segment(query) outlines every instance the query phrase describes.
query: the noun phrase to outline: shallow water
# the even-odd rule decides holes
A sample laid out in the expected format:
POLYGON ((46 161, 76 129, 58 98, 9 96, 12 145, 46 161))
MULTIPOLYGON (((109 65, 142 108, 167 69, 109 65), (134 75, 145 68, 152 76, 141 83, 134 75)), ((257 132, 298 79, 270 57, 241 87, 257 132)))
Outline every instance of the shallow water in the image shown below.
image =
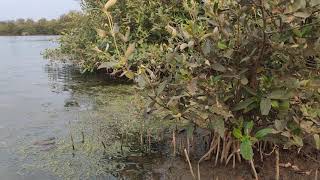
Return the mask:
MULTIPOLYGON (((124 119, 129 115, 129 111, 125 109, 122 102, 130 102, 131 93, 126 91, 131 87, 127 85, 115 85, 109 86, 96 78, 88 77, 82 77, 74 66, 66 63, 49 62, 43 59, 40 53, 47 48, 54 47, 58 45, 50 40, 57 37, 33 36, 35 37, 0 37, 0 143, 0 171, 1 179, 9 180, 22 179, 30 179, 35 180, 68 178, 73 179, 82 178, 84 173, 89 177, 93 177, 89 171, 98 171, 89 164, 91 155, 84 153, 93 152, 91 157, 99 156, 101 147, 97 148, 93 144, 94 133, 87 133, 95 128, 83 129, 84 127, 95 126, 92 121, 106 120, 97 114, 98 110, 113 119, 120 118, 124 119), (76 148, 76 153, 72 150, 71 145, 70 134, 72 134, 76 148), (81 132, 85 133, 86 143, 79 143, 82 136, 81 132), (104 105, 104 109, 97 108, 97 104, 104 105), (55 139, 48 144, 47 139, 55 139), (117 109, 122 107, 122 111, 117 109)), ((104 177, 113 178, 108 175, 104 177)))

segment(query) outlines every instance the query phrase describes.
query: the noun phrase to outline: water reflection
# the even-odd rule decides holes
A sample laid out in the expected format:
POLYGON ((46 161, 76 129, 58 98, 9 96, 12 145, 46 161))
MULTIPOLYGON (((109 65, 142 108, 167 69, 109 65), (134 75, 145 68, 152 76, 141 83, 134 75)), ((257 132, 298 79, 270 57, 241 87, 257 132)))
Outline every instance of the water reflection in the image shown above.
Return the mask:
POLYGON ((72 84, 73 76, 78 76, 78 70, 74 65, 65 63, 54 62, 50 62, 44 66, 44 70, 48 75, 48 77, 49 85, 52 91, 58 93, 65 91, 69 91, 68 87, 68 85, 69 87, 71 82, 72 84))

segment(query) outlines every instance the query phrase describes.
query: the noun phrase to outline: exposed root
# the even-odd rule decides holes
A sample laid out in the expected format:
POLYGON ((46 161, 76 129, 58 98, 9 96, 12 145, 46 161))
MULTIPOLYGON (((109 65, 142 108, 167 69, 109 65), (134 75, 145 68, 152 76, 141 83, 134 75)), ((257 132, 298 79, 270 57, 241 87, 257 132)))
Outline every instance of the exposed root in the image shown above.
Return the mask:
POLYGON ((187 150, 189 156, 190 154, 190 141, 188 136, 187 138, 187 150))
POLYGON ((191 174, 193 177, 193 179, 196 179, 196 177, 193 170, 190 160, 189 156, 186 149, 184 149, 184 151, 187 161, 188 162, 191 174))
POLYGON ((149 129, 148 131, 148 149, 150 153, 151 151, 151 133, 149 129))
POLYGON ((172 134, 172 138, 173 150, 173 156, 177 155, 176 154, 176 140, 175 129, 172 134))
POLYGON ((267 156, 273 155, 271 154, 275 151, 276 147, 277 146, 273 146, 273 148, 271 152, 269 153, 263 153, 267 156))
POLYGON ((279 162, 279 150, 277 147, 275 151, 276 161, 276 167, 275 180, 279 180, 280 178, 279 162))
POLYGON ((217 165, 220 151, 220 143, 221 139, 219 136, 218 141, 218 145, 217 149, 215 163, 215 167, 217 165))
POLYGON ((252 169, 254 177, 255 177, 255 180, 259 180, 256 170, 254 164, 253 160, 250 160, 251 169, 252 169))
POLYGON ((227 138, 225 135, 222 140, 223 141, 221 154, 220 163, 222 163, 224 159, 225 149, 226 151, 226 144, 227 138))
POLYGON ((264 159, 263 156, 262 148, 263 142, 258 142, 259 151, 260 157, 261 162, 263 162, 264 159))
POLYGON ((237 151, 236 155, 239 163, 241 163, 241 159, 240 150, 240 142, 236 142, 235 147, 235 148, 237 151))
POLYGON ((200 168, 200 163, 204 160, 209 156, 211 155, 214 150, 214 145, 213 147, 214 141, 214 140, 213 138, 210 146, 211 147, 207 153, 203 156, 202 156, 198 162, 197 169, 198 179, 200 180, 201 179, 200 168))

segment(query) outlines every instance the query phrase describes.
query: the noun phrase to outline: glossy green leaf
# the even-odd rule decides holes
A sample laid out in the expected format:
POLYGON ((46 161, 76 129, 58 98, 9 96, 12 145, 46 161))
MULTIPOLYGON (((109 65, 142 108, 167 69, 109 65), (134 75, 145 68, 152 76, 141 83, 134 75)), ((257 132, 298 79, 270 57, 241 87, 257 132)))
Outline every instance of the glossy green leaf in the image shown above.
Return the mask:
POLYGON ((229 48, 228 47, 226 44, 220 41, 219 41, 217 45, 218 48, 222 50, 229 48))
POLYGON ((251 141, 247 138, 245 140, 241 142, 240 147, 240 153, 245 160, 252 160, 253 156, 253 152, 252 145, 251 141))
POLYGON ((271 102, 271 106, 274 108, 279 108, 279 102, 276 100, 272 100, 271 102))
POLYGON ((283 100, 285 101, 281 101, 279 104, 279 109, 285 111, 289 109, 290 108, 290 104, 289 100, 283 100))
POLYGON ((241 139, 242 137, 242 133, 240 129, 236 128, 234 128, 233 131, 233 136, 238 139, 241 139))
POLYGON ((244 131, 245 135, 250 135, 251 130, 252 130, 254 125, 253 121, 248 121, 244 123, 244 131))
POLYGON ((275 90, 271 92, 268 96, 268 98, 273 99, 280 100, 284 100, 289 99, 292 95, 291 93, 286 91, 287 90, 275 90))
POLYGON ((246 108, 251 104, 255 102, 256 102, 256 98, 254 97, 252 97, 247 99, 243 101, 242 101, 236 105, 233 109, 233 111, 238 111, 246 108))
POLYGON ((258 131, 255 135, 255 137, 259 140, 260 140, 266 136, 267 135, 273 132, 273 129, 269 128, 264 128, 266 129, 262 129, 258 131))

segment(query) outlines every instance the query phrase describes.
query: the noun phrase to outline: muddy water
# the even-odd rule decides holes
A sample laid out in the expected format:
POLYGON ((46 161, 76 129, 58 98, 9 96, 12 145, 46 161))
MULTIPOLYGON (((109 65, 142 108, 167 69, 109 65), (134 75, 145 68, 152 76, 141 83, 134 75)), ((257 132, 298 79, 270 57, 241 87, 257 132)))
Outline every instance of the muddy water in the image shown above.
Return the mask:
POLYGON ((74 66, 64 63, 49 62, 43 59, 40 53, 45 49, 54 47, 58 45, 50 40, 57 37, 0 37, 0 141, 0 171, 1 179, 9 180, 22 179, 42 180, 47 179, 75 179, 96 178, 98 173, 102 177, 115 178, 112 174, 103 173, 115 166, 119 169, 123 167, 118 163, 114 163, 111 154, 117 155, 120 148, 116 140, 117 133, 102 133, 103 123, 109 119, 117 123, 107 125, 110 126, 125 128, 119 124, 122 120, 134 117, 128 105, 132 100, 131 85, 110 85, 95 77, 82 77, 74 66), (103 144, 109 147, 105 150, 101 145, 101 141, 107 141, 103 144), (103 137, 98 134, 108 134, 103 137))

